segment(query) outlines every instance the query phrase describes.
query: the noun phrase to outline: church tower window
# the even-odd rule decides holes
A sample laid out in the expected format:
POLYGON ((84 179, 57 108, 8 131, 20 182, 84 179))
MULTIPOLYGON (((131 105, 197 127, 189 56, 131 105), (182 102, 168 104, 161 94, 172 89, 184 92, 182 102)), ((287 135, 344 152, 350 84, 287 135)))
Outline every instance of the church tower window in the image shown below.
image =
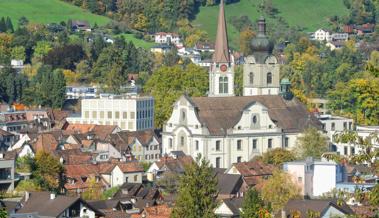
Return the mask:
POLYGON ((227 94, 228 92, 228 77, 224 76, 220 77, 219 78, 219 93, 222 94, 227 94))
POLYGON ((267 74, 267 84, 272 84, 272 73, 270 72, 268 73, 267 74))
POLYGON ((254 76, 253 72, 250 72, 249 76, 249 80, 250 84, 253 84, 254 82, 254 76))

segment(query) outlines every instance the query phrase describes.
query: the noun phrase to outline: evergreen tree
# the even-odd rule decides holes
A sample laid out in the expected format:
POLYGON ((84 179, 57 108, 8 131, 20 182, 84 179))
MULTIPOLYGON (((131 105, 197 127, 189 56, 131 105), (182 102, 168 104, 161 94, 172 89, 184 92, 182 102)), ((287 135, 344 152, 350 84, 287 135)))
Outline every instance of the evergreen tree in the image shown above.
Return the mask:
POLYGON ((4 18, 3 16, 0 20, 0 32, 6 32, 7 30, 6 23, 4 18))
POLYGON ((51 95, 52 99, 51 98, 52 105, 50 105, 54 108, 62 108, 65 98, 66 87, 66 83, 64 75, 62 71, 60 70, 58 70, 54 72, 53 77, 53 84, 54 84, 51 95))
POLYGON ((6 28, 8 32, 13 33, 14 31, 13 25, 11 20, 10 17, 7 17, 6 20, 5 25, 6 23, 6 28))
POLYGON ((256 188, 252 188, 248 190, 249 191, 245 194, 244 199, 242 205, 241 217, 244 218, 259 218, 270 217, 270 211, 268 207, 265 204, 260 195, 255 189, 256 188))
POLYGON ((217 180, 209 164, 209 161, 206 160, 199 155, 196 159, 196 161, 187 166, 183 176, 180 178, 180 182, 176 204, 171 215, 172 218, 180 218, 184 217, 189 218, 206 218, 215 217, 214 210, 217 206, 216 202, 217 188, 217 180))

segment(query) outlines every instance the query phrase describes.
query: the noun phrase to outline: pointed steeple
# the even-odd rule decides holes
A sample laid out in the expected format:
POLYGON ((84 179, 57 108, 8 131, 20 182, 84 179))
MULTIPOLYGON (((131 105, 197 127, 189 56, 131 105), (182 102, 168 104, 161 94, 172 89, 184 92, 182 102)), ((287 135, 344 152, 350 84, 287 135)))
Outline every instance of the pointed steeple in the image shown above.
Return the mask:
POLYGON ((213 62, 220 63, 229 63, 230 61, 230 57, 228 44, 227 31, 225 18, 224 9, 224 1, 222 0, 220 2, 220 8, 218 20, 217 35, 216 37, 215 50, 213 57, 213 62))

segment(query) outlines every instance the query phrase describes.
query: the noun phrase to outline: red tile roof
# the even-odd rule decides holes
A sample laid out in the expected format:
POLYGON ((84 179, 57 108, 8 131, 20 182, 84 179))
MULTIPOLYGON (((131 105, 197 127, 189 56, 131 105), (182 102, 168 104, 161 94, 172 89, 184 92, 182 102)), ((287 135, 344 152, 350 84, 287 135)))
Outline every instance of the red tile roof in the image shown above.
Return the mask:
POLYGON ((44 151, 48 153, 51 153, 57 150, 58 145, 58 141, 56 139, 53 134, 49 133, 41 133, 37 138, 37 140, 34 145, 33 148, 35 152, 44 151))
POLYGON ((165 218, 170 217, 172 210, 168 205, 164 204, 162 205, 153 206, 149 207, 145 207, 143 212, 141 213, 143 214, 132 214, 131 218, 143 218, 141 217, 148 218, 165 218))

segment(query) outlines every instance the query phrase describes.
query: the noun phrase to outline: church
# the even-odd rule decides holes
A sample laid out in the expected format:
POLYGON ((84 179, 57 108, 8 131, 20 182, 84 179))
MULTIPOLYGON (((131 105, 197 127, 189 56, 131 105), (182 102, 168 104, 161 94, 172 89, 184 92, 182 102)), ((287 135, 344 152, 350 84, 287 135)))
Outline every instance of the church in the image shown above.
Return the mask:
POLYGON ((213 62, 209 70, 209 88, 208 97, 190 97, 184 94, 175 102, 171 116, 164 126, 162 134, 162 143, 163 155, 175 151, 181 151, 195 158, 200 154, 207 159, 215 168, 228 168, 234 163, 251 160, 255 156, 259 155, 271 149, 278 148, 290 149, 295 146, 297 138, 305 129, 311 126, 320 127, 319 121, 307 111, 306 107, 290 94, 290 82, 284 79, 280 83, 280 64, 272 53, 274 46, 266 35, 266 25, 264 17, 258 20, 258 34, 251 42, 252 53, 246 56, 243 71, 243 96, 234 96, 234 64, 229 50, 223 0, 221 1, 218 22, 217 32, 213 62))

